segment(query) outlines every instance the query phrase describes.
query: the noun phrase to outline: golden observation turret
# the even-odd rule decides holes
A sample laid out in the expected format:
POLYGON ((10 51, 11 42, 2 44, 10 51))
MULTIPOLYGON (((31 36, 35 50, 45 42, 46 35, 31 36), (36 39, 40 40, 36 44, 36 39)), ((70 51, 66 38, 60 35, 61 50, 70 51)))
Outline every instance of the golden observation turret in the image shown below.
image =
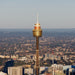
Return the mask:
POLYGON ((37 22, 34 27, 33 32, 33 36, 36 37, 41 37, 42 35, 42 30, 39 23, 38 22, 38 15, 37 17, 37 22))

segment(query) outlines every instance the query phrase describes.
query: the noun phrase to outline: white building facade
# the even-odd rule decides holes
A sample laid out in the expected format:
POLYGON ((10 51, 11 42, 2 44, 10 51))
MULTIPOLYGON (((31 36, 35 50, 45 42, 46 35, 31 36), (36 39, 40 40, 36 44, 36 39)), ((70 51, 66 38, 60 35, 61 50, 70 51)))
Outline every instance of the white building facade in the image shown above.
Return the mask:
POLYGON ((23 68, 21 67, 8 67, 8 75, 23 75, 23 68))

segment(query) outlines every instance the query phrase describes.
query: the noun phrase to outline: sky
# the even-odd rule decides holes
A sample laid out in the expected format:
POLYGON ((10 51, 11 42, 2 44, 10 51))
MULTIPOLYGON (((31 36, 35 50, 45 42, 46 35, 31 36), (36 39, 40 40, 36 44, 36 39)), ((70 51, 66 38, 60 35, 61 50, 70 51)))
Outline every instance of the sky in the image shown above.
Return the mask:
POLYGON ((75 28, 75 0, 0 0, 0 29, 22 29, 33 28, 33 27, 36 22, 37 12, 39 15, 39 23, 40 23, 42 28, 51 28, 49 29, 53 28, 51 29, 55 28, 53 29, 58 28, 75 28))

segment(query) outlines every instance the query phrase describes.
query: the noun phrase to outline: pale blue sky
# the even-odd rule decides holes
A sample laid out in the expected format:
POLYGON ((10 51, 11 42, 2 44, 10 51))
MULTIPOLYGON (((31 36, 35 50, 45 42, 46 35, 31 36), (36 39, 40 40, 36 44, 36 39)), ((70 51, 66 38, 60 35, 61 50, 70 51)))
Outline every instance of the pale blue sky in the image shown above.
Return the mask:
POLYGON ((0 28, 33 28, 33 27, 36 22, 36 15, 38 11, 39 14, 39 21, 43 29, 44 28, 75 28, 75 0, 0 0, 0 28))

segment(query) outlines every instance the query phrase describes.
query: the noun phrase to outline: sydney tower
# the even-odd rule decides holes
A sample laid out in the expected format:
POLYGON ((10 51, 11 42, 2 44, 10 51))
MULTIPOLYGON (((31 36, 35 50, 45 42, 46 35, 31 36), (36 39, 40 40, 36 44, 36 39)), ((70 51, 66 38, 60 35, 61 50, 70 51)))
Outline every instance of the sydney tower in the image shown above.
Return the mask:
POLYGON ((37 17, 37 22, 34 27, 33 32, 33 36, 36 37, 36 75, 39 75, 39 66, 40 68, 39 61, 39 37, 43 36, 42 35, 42 30, 39 23, 38 22, 38 15, 37 17))

